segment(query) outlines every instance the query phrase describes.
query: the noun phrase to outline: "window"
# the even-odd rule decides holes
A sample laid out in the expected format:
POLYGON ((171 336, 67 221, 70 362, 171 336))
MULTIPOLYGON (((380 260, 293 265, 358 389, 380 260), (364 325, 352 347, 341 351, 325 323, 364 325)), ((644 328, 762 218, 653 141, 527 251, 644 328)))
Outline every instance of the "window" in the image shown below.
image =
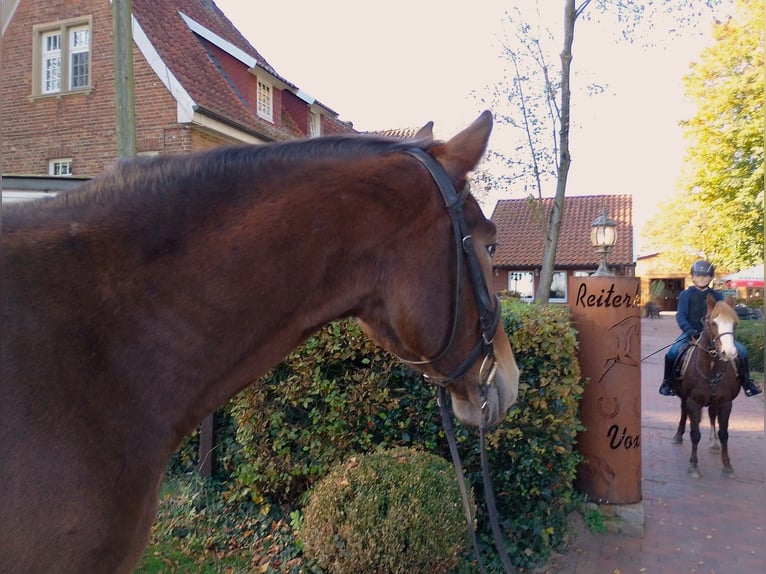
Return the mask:
POLYGON ((61 158, 59 159, 54 159, 49 161, 49 175, 54 176, 72 176, 72 158, 61 158))
POLYGON ((70 82, 69 87, 73 90, 88 87, 89 81, 89 61, 90 39, 90 30, 86 27, 70 30, 70 59, 71 63, 70 67, 71 73, 69 78, 70 82))
POLYGON ((272 86, 258 78, 257 83, 257 115, 262 118, 269 121, 273 121, 273 101, 272 86))
POLYGON ((551 286, 549 294, 549 302, 553 302, 566 303, 567 299, 567 271, 555 271, 553 274, 551 286))
POLYGON ((46 95, 64 93, 90 88, 90 72, 91 28, 89 19, 75 19, 34 27, 35 38, 33 54, 34 60, 35 79, 33 89, 35 95, 46 95))
POLYGON ((512 293, 517 293, 523 301, 532 301, 534 298, 534 276, 532 272, 512 272, 514 271, 508 273, 508 291, 512 293))
POLYGON ((314 111, 310 111, 309 122, 309 137, 319 137, 321 134, 321 129, 320 114, 314 111))
POLYGON ((42 71, 43 75, 42 82, 42 92, 47 94, 60 91, 61 81, 61 37, 60 33, 49 33, 42 36, 42 71))

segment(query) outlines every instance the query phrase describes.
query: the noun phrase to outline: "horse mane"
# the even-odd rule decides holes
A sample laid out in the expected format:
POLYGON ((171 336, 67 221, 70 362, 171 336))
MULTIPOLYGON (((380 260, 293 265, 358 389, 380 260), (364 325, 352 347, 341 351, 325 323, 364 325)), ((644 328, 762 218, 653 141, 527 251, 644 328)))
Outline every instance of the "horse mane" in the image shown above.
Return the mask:
POLYGON ((32 217, 34 213, 86 208, 95 205, 142 202, 161 197, 166 202, 169 194, 182 195, 188 199, 191 194, 214 186, 219 197, 230 185, 232 174, 254 173, 266 169, 280 171, 300 163, 328 160, 345 160, 386 154, 413 147, 427 149, 434 145, 430 139, 404 140, 382 136, 362 135, 342 135, 264 145, 240 145, 222 146, 198 152, 174 155, 142 156, 120 160, 90 181, 74 189, 60 193, 54 198, 8 205, 6 216, 18 215, 32 217))

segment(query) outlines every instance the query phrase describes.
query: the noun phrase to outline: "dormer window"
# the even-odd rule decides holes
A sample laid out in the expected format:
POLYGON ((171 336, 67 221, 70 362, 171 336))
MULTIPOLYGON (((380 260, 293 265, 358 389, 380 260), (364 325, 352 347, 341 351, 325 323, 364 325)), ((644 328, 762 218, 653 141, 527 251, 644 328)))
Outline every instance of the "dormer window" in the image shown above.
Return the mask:
POLYGON ((34 27, 34 37, 33 54, 34 62, 33 95, 47 95, 78 91, 89 88, 91 76, 90 72, 91 30, 90 18, 79 18, 34 27))
POLYGON ((273 86, 259 78, 257 81, 257 115, 261 118, 270 122, 273 122, 273 86))
POLYGON ((315 111, 311 110, 309 114, 309 137, 313 138, 321 136, 321 117, 319 113, 315 111))

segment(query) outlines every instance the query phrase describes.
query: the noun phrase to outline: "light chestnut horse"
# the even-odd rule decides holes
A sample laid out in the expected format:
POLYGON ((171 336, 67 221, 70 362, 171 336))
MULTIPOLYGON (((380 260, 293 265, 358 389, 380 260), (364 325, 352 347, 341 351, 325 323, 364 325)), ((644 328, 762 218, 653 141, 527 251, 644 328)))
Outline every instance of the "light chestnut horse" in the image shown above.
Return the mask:
POLYGON ((456 416, 469 425, 496 424, 517 397, 518 370, 492 294, 476 292, 476 279, 462 259, 476 260, 480 285, 489 285, 495 229, 469 194, 447 208, 429 169, 434 167, 459 191, 485 151, 493 120, 487 111, 470 126, 447 142, 433 142, 427 129, 413 142, 356 136, 323 138, 295 143, 224 148, 176 157, 141 158, 124 162, 77 190, 40 203, 5 208, 2 240, 2 357, 0 376, 0 572, 131 573, 145 547, 158 503, 158 491, 169 456, 204 417, 266 372, 325 322, 354 315, 377 342, 450 389, 456 416), (477 300, 490 301, 493 331, 488 337, 477 300), (457 214, 470 236, 456 244, 453 221, 457 214), (423 149, 431 167, 411 153, 423 149))

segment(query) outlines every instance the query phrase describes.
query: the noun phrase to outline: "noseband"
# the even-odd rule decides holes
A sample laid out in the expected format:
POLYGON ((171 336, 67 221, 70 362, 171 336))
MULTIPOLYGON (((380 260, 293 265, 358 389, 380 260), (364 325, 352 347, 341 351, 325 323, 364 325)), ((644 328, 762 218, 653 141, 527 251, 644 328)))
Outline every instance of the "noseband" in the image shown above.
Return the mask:
POLYGON ((401 360, 412 365, 426 365, 433 364, 443 358, 452 350, 459 324, 461 312, 461 284, 462 266, 464 257, 474 293, 481 332, 481 336, 467 356, 463 360, 450 374, 439 378, 427 377, 433 382, 443 386, 448 385, 463 377, 479 359, 483 357, 482 366, 480 370, 482 379, 487 386, 493 383, 496 368, 494 358, 494 338, 501 315, 501 306, 496 295, 490 300, 489 291, 480 264, 473 245, 472 237, 465 218, 463 207, 464 194, 458 194, 443 167, 426 152, 419 148, 407 148, 406 152, 421 162, 428 171, 439 189, 451 220, 457 255, 456 270, 455 309, 453 313, 453 323, 450 337, 443 350, 431 359, 420 361, 401 360))

